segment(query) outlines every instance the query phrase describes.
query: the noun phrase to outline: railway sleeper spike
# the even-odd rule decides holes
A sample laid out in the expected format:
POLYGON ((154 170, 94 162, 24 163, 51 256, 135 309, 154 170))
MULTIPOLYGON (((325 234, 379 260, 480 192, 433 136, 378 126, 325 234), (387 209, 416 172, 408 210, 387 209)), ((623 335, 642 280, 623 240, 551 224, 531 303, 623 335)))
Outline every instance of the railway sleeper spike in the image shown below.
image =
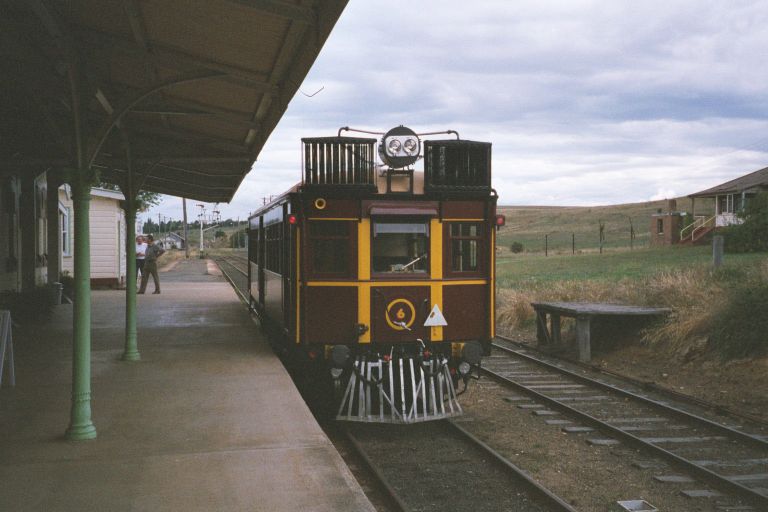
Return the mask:
POLYGON ((459 404, 446 358, 441 356, 435 356, 423 364, 412 358, 396 358, 389 361, 369 359, 365 356, 357 356, 352 363, 352 370, 340 403, 338 407, 336 419, 341 421, 407 424, 438 420, 463 415, 463 410, 459 404))

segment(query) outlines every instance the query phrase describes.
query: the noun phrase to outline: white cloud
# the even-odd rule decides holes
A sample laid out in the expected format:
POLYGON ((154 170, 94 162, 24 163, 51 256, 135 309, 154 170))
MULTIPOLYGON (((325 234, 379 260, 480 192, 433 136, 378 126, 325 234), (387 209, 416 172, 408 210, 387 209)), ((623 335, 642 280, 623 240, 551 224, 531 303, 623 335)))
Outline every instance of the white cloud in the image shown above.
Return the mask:
POLYGON ((674 190, 670 189, 663 189, 659 188, 657 193, 650 197, 648 200, 653 201, 678 197, 674 190))
MULTIPOLYGON (((300 179, 300 137, 335 134, 340 125, 383 130, 400 123, 423 129, 457 129, 464 138, 492 141, 494 182, 504 204, 605 204, 643 201, 661 194, 688 194, 768 165, 768 99, 762 90, 768 81, 768 67, 763 63, 768 40, 768 3, 755 0, 723 2, 674 1, 489 1, 477 2, 422 0, 417 9, 412 1, 390 0, 384 9, 373 2, 350 2, 301 88, 308 93, 324 89, 312 98, 297 94, 231 204, 220 207, 225 216, 242 217, 261 203, 261 197, 282 192, 300 179)), ((180 213, 180 200, 172 199, 161 210, 180 213)))

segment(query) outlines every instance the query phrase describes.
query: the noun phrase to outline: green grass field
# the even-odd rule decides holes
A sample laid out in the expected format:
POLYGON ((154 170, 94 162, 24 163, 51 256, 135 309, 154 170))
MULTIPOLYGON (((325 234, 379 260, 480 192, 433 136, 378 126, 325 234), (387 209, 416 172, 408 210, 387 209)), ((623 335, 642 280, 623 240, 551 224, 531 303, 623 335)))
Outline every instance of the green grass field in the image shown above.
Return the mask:
MULTIPOLYGON (((673 271, 710 264, 712 259, 711 246, 674 246, 672 247, 646 248, 632 250, 622 249, 607 250, 602 254, 591 252, 573 255, 567 254, 545 256, 540 253, 530 253, 512 254, 504 251, 497 259, 497 284, 499 288, 527 287, 533 284, 561 281, 591 281, 616 282, 626 279, 641 279, 665 271, 673 271)), ((724 271, 768 259, 768 255, 760 253, 750 254, 725 254, 724 271)))

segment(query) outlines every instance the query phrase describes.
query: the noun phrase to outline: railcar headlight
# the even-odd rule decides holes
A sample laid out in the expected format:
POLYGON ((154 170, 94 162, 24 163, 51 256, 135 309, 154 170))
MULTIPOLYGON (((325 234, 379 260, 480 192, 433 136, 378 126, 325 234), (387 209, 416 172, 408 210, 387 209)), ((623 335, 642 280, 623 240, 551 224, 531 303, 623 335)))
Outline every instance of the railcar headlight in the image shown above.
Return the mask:
POLYGON ((411 129, 401 125, 388 131, 382 138, 379 147, 379 153, 384 163, 394 169, 403 168, 413 164, 419 157, 421 145, 418 135, 411 129))
POLYGON ((343 373, 343 369, 341 368, 331 368, 330 372, 333 379, 339 379, 343 373))
POLYGON ((388 153, 392 156, 397 156, 400 151, 402 146, 400 140, 398 139, 393 139, 395 138, 389 140, 387 148, 388 148, 388 153))
POLYGON ((467 375, 471 370, 471 366, 468 362, 464 361, 459 364, 458 369, 459 373, 462 375, 467 375))

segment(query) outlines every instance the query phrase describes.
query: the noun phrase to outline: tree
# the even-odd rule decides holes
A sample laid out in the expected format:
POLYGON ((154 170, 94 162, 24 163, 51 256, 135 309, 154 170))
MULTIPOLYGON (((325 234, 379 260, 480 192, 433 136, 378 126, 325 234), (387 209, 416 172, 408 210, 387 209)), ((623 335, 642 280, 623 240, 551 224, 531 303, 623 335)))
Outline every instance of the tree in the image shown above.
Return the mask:
POLYGON ((745 208, 738 214, 743 223, 728 227, 724 233, 726 240, 725 248, 729 252, 753 252, 768 251, 768 192, 763 192, 747 200, 745 208))

